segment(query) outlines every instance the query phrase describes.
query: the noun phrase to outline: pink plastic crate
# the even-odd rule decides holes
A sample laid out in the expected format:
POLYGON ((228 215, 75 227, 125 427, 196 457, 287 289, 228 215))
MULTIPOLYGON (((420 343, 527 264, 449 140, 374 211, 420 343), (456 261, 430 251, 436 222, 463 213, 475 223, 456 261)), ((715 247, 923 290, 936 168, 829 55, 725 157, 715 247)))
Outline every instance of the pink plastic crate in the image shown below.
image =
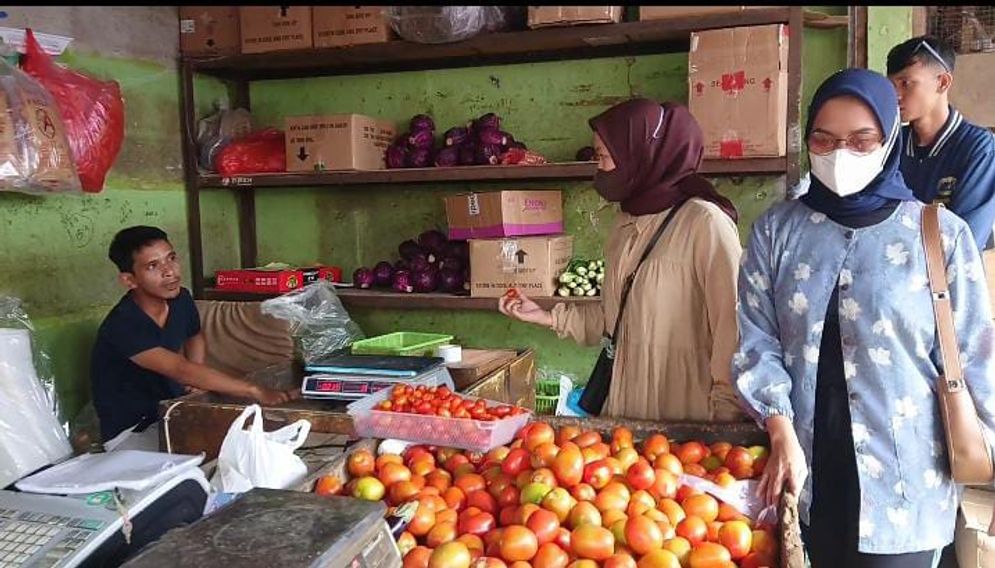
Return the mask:
MULTIPOLYGON (((512 442, 517 432, 531 420, 533 414, 529 412, 492 422, 372 410, 375 405, 388 396, 391 389, 385 389, 375 394, 364 398, 361 405, 351 406, 349 413, 353 416, 354 427, 357 436, 384 439, 397 439, 421 444, 456 448, 481 453, 512 442)), ((484 399, 489 406, 505 404, 484 399)), ((471 397, 463 397, 473 400, 478 400, 471 397)))

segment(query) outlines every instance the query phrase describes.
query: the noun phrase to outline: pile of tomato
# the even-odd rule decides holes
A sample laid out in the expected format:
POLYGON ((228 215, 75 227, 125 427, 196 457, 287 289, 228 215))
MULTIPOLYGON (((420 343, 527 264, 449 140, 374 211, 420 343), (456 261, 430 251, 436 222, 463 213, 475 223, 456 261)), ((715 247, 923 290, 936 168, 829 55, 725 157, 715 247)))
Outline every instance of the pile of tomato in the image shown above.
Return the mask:
POLYGON ((428 387, 421 385, 414 387, 407 385, 395 385, 392 390, 388 399, 379 403, 373 408, 379 411, 438 416, 446 418, 469 419, 481 421, 495 421, 511 416, 516 416, 527 412, 524 408, 511 405, 495 405, 488 407, 485 400, 462 397, 445 386, 428 387))
POLYGON ((349 455, 346 468, 352 480, 343 487, 339 479, 323 477, 315 491, 324 494, 344 493, 367 500, 384 500, 393 507, 416 500, 418 504, 414 517, 397 542, 407 568, 754 568, 776 565, 777 546, 772 527, 755 523, 729 505, 679 482, 682 473, 706 476, 722 486, 761 474, 766 458, 766 447, 744 448, 721 442, 710 446, 694 441, 678 444, 657 433, 636 445, 629 429, 615 428, 608 443, 596 432, 566 426, 557 431, 545 423, 535 422, 520 431, 512 444, 483 454, 422 446, 410 447, 403 456, 386 454, 376 457, 368 450, 358 450, 349 455))

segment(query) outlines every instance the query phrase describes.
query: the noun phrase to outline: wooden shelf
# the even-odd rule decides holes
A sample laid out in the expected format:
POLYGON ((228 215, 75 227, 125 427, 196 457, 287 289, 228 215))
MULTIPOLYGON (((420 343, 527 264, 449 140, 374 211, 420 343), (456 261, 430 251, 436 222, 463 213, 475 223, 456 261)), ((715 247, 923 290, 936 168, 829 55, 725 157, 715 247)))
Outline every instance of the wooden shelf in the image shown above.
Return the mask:
MULTIPOLYGON (((341 288, 336 291, 343 304, 348 308, 407 309, 443 309, 497 311, 497 298, 480 298, 440 293, 416 294, 405 294, 389 292, 341 288)), ((236 301, 261 301, 280 295, 273 293, 251 293, 229 292, 212 288, 205 288, 203 298, 207 300, 236 301)), ((601 297, 535 297, 534 300, 546 310, 558 303, 597 303, 601 297)))
POLYGON ((687 51, 691 31, 789 22, 791 7, 785 6, 727 13, 675 18, 671 20, 630 22, 616 24, 558 27, 536 30, 482 34, 464 41, 442 44, 425 44, 401 41, 333 48, 295 50, 203 58, 185 58, 184 63, 193 71, 227 79, 250 80, 266 80, 342 74, 362 74, 514 63, 669 52, 687 51))
MULTIPOLYGON (((436 183, 516 180, 521 181, 554 180, 592 180, 597 167, 595 162, 569 162, 531 166, 471 166, 420 168, 362 171, 345 171, 255 174, 242 176, 200 175, 198 184, 200 188, 280 187, 301 187, 379 184, 436 183)), ((752 175, 783 175, 786 171, 786 158, 762 158, 758 159, 706 160, 700 170, 702 174, 716 176, 752 175)))

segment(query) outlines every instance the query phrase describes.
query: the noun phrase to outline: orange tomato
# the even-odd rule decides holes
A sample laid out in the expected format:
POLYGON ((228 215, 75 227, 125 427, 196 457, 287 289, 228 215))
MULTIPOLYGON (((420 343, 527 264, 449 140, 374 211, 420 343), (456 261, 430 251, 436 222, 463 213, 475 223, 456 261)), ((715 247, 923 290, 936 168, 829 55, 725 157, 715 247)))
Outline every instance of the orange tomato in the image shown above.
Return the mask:
POLYGON ((455 478, 454 485, 458 488, 462 490, 464 494, 468 495, 475 491, 482 491, 486 490, 486 483, 483 477, 480 475, 472 473, 468 473, 455 478))
POLYGON ((396 483, 403 481, 411 481, 411 471, 403 465, 393 462, 387 462, 379 471, 378 478, 384 485, 388 487, 396 483))
POLYGON ((534 513, 540 510, 540 507, 531 503, 527 503, 521 505, 518 509, 514 524, 522 525, 523 526, 527 525, 528 521, 534 513))
POLYGON ((645 555, 638 561, 637 568, 681 568, 681 564, 673 553, 663 549, 656 549, 645 555))
POLYGON ((525 526, 517 525, 512 525, 504 528, 499 542, 500 554, 501 558, 507 562, 526 561, 531 560, 537 553, 539 546, 536 535, 525 526))
POLYGON ((623 511, 627 509, 629 503, 629 499, 625 494, 618 491, 612 491, 607 488, 600 491, 595 499, 594 504, 601 513, 615 509, 623 511))
POLYGON ((607 560, 614 552, 614 536, 608 529, 592 524, 587 524, 574 529, 571 535, 571 543, 572 553, 579 558, 600 561, 607 560))
POLYGON ((751 552, 756 552, 763 556, 772 558, 776 556, 777 550, 777 545, 776 541, 771 533, 765 530, 753 530, 752 536, 751 552))
POLYGON ((577 445, 571 442, 566 442, 561 448, 554 460, 551 468, 560 485, 569 488, 580 483, 583 474, 584 464, 580 449, 577 445))
POLYGON ((709 474, 705 467, 698 463, 688 463, 684 465, 684 472, 689 475, 704 478, 709 474))
POLYGON ((717 521, 714 521, 706 523, 707 529, 707 533, 706 540, 709 542, 718 543, 719 541, 720 530, 724 523, 717 521))
POLYGON ((426 534, 426 545, 431 548, 437 548, 443 544, 456 540, 456 527, 455 523, 449 522, 438 523, 426 534))
POLYGON ((609 510, 602 515, 602 525, 606 528, 611 528, 616 522, 625 520, 629 517, 625 512, 618 510, 609 510))
POLYGON ((654 469, 661 469, 669 471, 676 476, 680 476, 684 471, 682 462, 674 454, 668 453, 658 455, 654 462, 654 469))
POLYGON ((533 465, 536 469, 543 468, 547 468, 551 466, 556 456, 561 451, 559 447, 552 443, 544 443, 533 451, 533 465))
POLYGON ((718 535, 719 537, 718 542, 728 549, 732 559, 739 560, 747 556, 751 550, 752 544, 752 532, 747 524, 740 521, 730 521, 723 524, 718 535))
POLYGON ((573 530, 585 525, 589 525, 602 526, 602 517, 600 511, 590 502, 582 501, 577 503, 571 511, 568 521, 568 526, 573 530))
POLYGON ((410 481, 400 481, 389 486, 387 492, 387 500, 390 505, 395 506, 402 504, 416 496, 420 490, 410 481))
POLYGON ((602 565, 602 568, 636 568, 637 566, 635 561, 631 555, 627 553, 616 553, 605 561, 602 565))
POLYGON ((448 508, 452 509, 460 513, 466 506, 466 495, 459 487, 450 487, 442 492, 442 496, 448 508))
POLYGON ((540 545, 553 542, 556 537, 557 531, 560 527, 560 523, 558 518, 555 513, 543 509, 536 511, 528 518, 525 527, 532 531, 540 545))
POLYGON ((530 483, 540 483, 554 489, 558 487, 558 483, 555 475, 551 469, 544 467, 533 472, 530 478, 530 483))
POLYGON ((695 441, 683 443, 678 449, 675 454, 682 464, 686 465, 698 463, 707 456, 707 450, 705 446, 699 442, 695 441))
POLYGON ((633 438, 633 433, 627 428, 622 426, 618 426, 613 429, 612 434, 612 441, 625 441, 632 442, 633 438))
POLYGON ((571 496, 575 498, 576 500, 581 502, 588 501, 593 501, 597 495, 596 491, 592 486, 582 483, 575 486, 571 489, 571 496))
POLYGON ((436 523, 450 522, 454 524, 454 525, 458 523, 458 514, 454 510, 446 508, 438 511, 436 511, 436 523))
POLYGON ((658 468, 654 470, 655 476, 654 484, 648 490, 653 497, 658 500, 666 498, 671 498, 675 497, 679 486, 679 477, 669 470, 658 468))
POLYGON ((581 434, 581 431, 579 427, 567 425, 560 427, 556 435, 556 439, 555 443, 561 446, 564 442, 571 441, 581 434))
POLYGON ((436 469, 434 458, 429 456, 416 459, 409 464, 409 468, 413 475, 426 476, 436 469))
POLYGON ((687 539, 680 537, 675 537, 664 541, 663 548, 664 550, 668 550, 676 556, 682 566, 688 566, 690 554, 692 547, 691 543, 687 539))
POLYGON ((671 525, 676 526, 687 517, 685 512, 677 502, 672 499, 663 499, 658 505, 658 509, 666 515, 671 525))
POLYGON ((536 554, 532 559, 531 564, 533 568, 566 568, 570 561, 569 556, 561 547, 551 542, 540 545, 536 554))
POLYGON ((433 551, 429 559, 428 568, 469 568, 472 561, 470 552, 464 544, 457 542, 448 542, 440 546, 433 551))
POLYGON ((424 505, 420 504, 406 530, 416 537, 421 537, 427 535, 429 531, 433 528, 436 523, 436 513, 424 505))
POLYGON ((766 556, 756 552, 752 552, 740 561, 740 568, 769 568, 775 565, 772 556, 766 556))
POLYGON ((428 568, 431 555, 433 551, 427 547, 421 546, 417 546, 411 550, 403 557, 403 568, 428 568))
POLYGON ((646 517, 640 516, 635 516, 628 519, 625 526, 625 541, 627 546, 635 553, 641 556, 646 554, 653 550, 661 548, 663 543, 663 535, 658 525, 653 521, 646 517))
POLYGON ((642 443, 641 448, 644 457, 651 461, 655 460, 658 456, 670 452, 670 444, 666 436, 662 434, 654 434, 650 436, 642 443))
POLYGON ((433 487, 437 489, 441 492, 443 492, 451 486, 452 477, 450 473, 442 469, 436 469, 425 475, 427 487, 433 487))
POLYGON ((386 464, 391 463, 400 465, 404 465, 404 461, 401 456, 394 454, 382 454, 375 459, 375 470, 380 473, 386 464))
POLYGON ((689 516, 677 524, 675 529, 677 536, 687 539, 694 547, 705 541, 707 536, 707 526, 704 520, 695 516, 689 516))
POLYGON ((731 562, 731 557, 729 551, 720 544, 707 542, 694 547, 690 554, 689 561, 690 568, 719 568, 731 562))
POLYGON ((318 480, 315 486, 314 492, 319 495, 325 496, 332 495, 339 495, 343 489, 343 485, 341 481, 338 477, 331 475, 325 475, 318 480))
POLYGON ((591 431, 586 431, 576 437, 571 441, 580 449, 594 445, 594 444, 603 442, 601 435, 599 433, 591 431))
POLYGON ((351 478, 358 478, 372 475, 375 471, 375 459, 372 453, 366 449, 362 449, 354 452, 347 457, 347 470, 351 478))
POLYGON ((555 432, 550 425, 542 422, 535 422, 526 427, 526 433, 524 437, 524 448, 530 452, 535 450, 544 444, 553 444, 555 441, 555 432))
POLYGON ((719 501, 719 506, 717 520, 723 522, 734 520, 742 514, 739 511, 727 503, 719 501))
POLYGON ((408 552, 417 546, 417 542, 413 535, 406 531, 403 531, 397 539, 397 545, 402 557, 406 556, 408 552))
POLYGON ((469 534, 464 534, 455 539, 456 541, 464 544, 471 551, 471 555, 473 555, 475 551, 480 553, 482 555, 484 548, 484 543, 480 536, 469 534))

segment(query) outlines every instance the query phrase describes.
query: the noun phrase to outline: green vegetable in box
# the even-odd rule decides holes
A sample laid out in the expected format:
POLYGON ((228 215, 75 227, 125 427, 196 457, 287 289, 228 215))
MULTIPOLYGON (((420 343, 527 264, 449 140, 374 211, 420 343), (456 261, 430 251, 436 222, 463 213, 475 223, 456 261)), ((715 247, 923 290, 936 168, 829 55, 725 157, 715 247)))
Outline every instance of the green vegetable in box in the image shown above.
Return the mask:
POLYGON ((576 258, 569 263, 567 269, 557 278, 560 285, 556 294, 562 297, 573 296, 583 296, 592 297, 600 295, 604 281, 605 264, 603 260, 588 260, 576 258))

